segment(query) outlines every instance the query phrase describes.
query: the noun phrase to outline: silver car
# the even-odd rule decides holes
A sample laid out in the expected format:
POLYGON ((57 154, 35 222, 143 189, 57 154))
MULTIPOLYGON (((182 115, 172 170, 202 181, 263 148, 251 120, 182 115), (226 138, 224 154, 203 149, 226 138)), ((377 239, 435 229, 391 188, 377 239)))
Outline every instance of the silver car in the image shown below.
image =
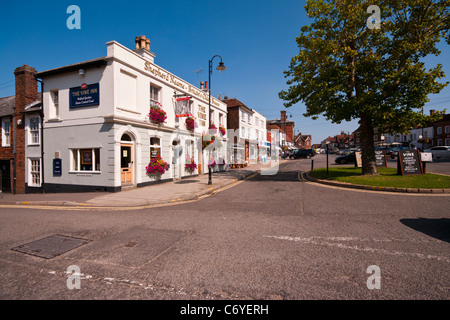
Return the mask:
POLYGON ((450 146, 437 146, 424 150, 424 152, 428 152, 433 154, 432 155, 434 159, 441 158, 450 158, 450 146))

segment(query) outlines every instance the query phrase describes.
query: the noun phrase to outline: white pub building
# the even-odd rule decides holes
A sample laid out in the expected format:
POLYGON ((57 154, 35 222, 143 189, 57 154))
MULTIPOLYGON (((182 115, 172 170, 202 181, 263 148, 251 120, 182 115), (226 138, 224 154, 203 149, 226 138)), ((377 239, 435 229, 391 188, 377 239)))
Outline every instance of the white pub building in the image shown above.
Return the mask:
POLYGON ((141 187, 160 182, 208 172, 208 164, 215 170, 222 170, 227 148, 227 138, 219 130, 214 134, 215 142, 202 149, 202 140, 209 141, 212 133, 209 129, 210 120, 218 128, 227 124, 227 105, 212 96, 210 111, 208 102, 209 98, 207 91, 199 89, 160 67, 154 63, 155 54, 150 51, 150 40, 143 35, 135 39, 137 47, 133 51, 114 41, 107 43, 107 56, 38 73, 37 78, 42 80, 44 117, 43 127, 44 149, 43 162, 45 166, 42 179, 44 191, 50 192, 103 191, 119 191, 129 187, 141 187), (162 167, 163 171, 148 172, 149 163, 162 167), (195 128, 188 125, 187 118, 195 122, 195 128), (190 171, 186 164, 193 164, 190 171))

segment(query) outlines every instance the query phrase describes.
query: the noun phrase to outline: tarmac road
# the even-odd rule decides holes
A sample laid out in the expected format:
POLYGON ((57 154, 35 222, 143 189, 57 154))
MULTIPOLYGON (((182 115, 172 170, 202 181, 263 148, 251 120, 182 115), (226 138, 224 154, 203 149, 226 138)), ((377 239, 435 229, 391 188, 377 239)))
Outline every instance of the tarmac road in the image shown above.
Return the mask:
MULTIPOLYGON (((330 187, 303 181, 299 172, 310 170, 311 161, 302 159, 284 162, 276 175, 260 175, 197 201, 157 208, 106 211, 101 209, 87 211, 55 208, 0 208, 0 299, 102 299, 195 300, 249 299, 253 300, 352 299, 449 299, 450 231, 449 196, 376 192, 330 187), (10 249, 56 234, 88 239, 88 243, 50 259, 44 259, 10 249), (73 273, 66 273, 69 266, 77 266, 81 271, 80 289, 68 289, 67 280, 73 273)), ((323 166, 325 157, 315 157, 315 167, 323 166)))

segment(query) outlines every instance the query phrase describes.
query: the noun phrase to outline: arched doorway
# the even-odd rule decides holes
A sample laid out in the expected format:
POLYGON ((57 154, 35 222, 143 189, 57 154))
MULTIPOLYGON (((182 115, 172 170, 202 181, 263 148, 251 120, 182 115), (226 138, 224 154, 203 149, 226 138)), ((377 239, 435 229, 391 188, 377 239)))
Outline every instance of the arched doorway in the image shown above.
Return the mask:
POLYGON ((121 182, 122 186, 134 185, 134 142, 132 136, 126 133, 121 136, 120 149, 120 160, 121 182))

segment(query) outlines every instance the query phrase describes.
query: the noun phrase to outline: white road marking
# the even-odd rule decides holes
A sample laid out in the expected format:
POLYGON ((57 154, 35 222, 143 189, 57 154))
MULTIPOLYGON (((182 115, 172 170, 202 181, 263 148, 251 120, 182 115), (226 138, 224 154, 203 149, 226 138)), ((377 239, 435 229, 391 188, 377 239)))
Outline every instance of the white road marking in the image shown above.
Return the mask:
MULTIPOLYGON (((265 236, 265 237, 274 239, 291 241, 324 246, 335 247, 343 249, 347 249, 375 253, 380 253, 392 255, 397 256, 407 256, 424 259, 428 259, 446 262, 450 264, 450 258, 447 257, 431 255, 419 253, 413 253, 397 251, 391 251, 384 249, 366 247, 362 247, 355 245, 349 245, 337 242, 329 242, 332 241, 360 241, 365 240, 360 238, 346 237, 311 237, 307 238, 286 236, 265 236)), ((384 241, 389 241, 391 240, 385 239, 384 241)))

